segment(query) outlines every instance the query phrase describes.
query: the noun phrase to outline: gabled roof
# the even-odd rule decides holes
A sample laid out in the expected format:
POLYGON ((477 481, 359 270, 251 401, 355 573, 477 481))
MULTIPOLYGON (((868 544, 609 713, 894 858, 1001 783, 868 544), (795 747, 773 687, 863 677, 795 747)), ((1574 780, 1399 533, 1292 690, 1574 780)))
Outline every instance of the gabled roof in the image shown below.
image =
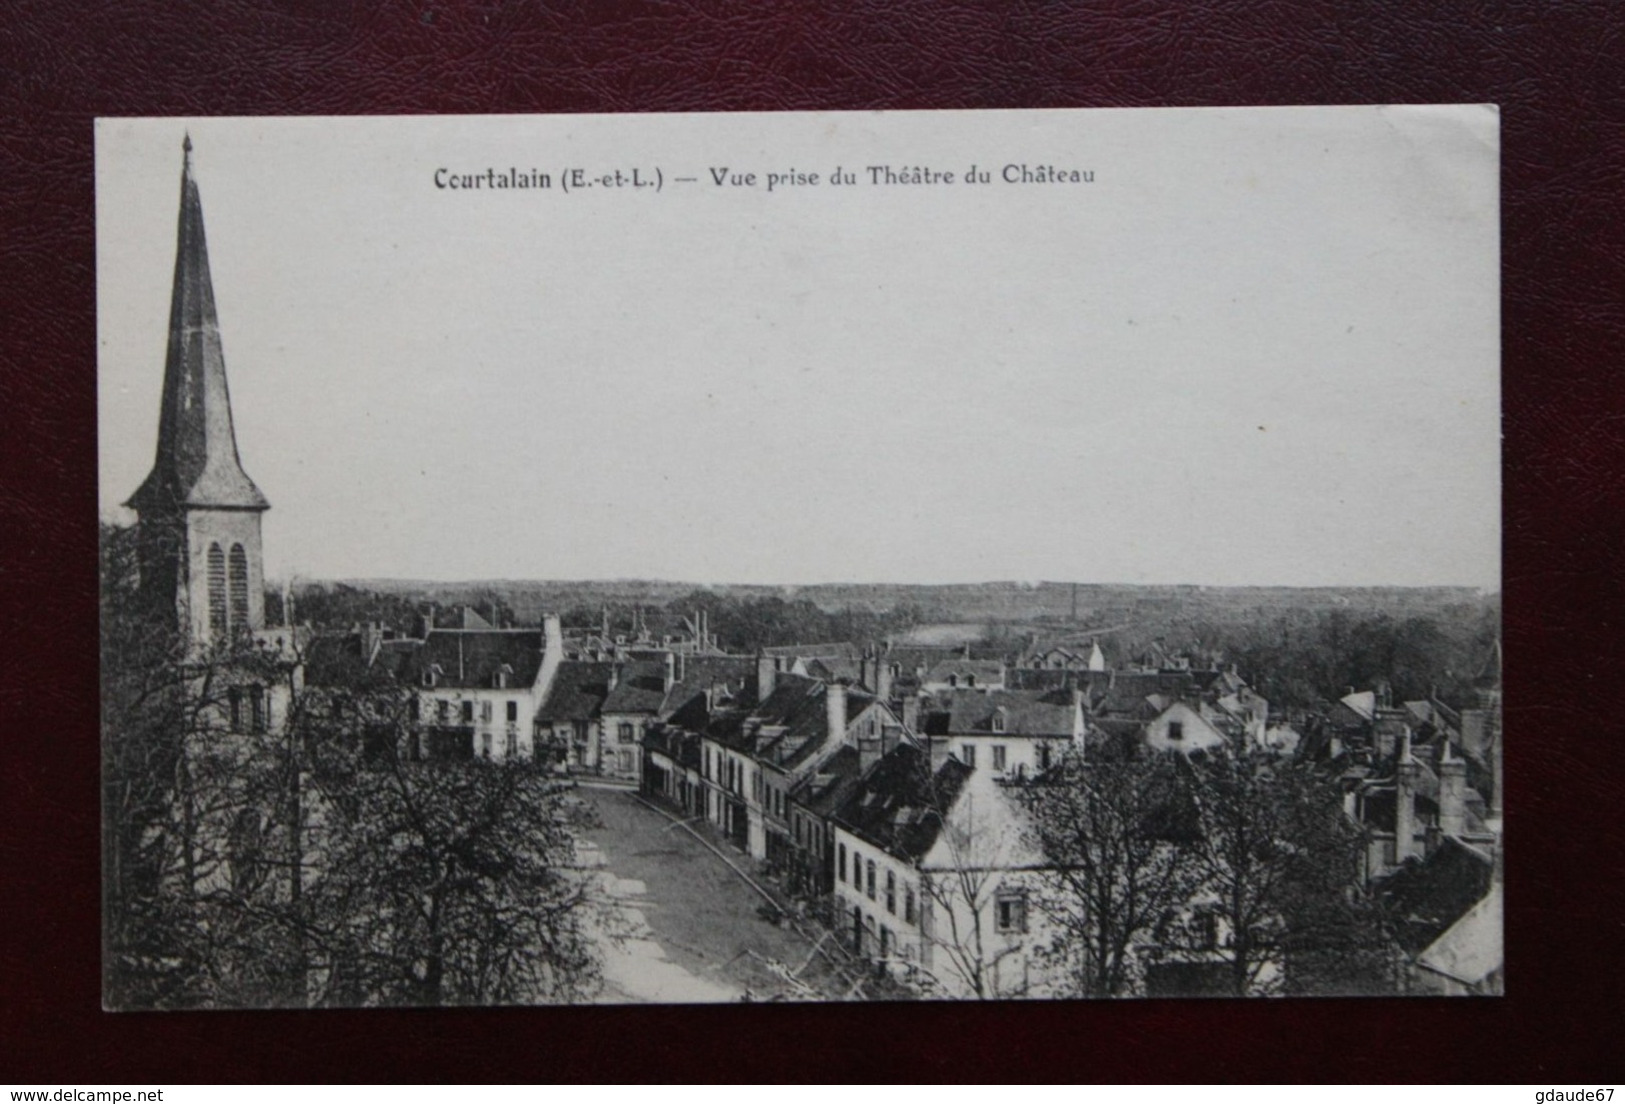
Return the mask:
POLYGON ((1375 721, 1377 714, 1377 701, 1375 692, 1370 690, 1351 693, 1340 699, 1340 703, 1357 717, 1366 722, 1375 721))
POLYGON ((926 714, 926 731, 932 735, 1000 734, 1071 739, 1073 734, 1076 711, 1070 691, 1021 691, 999 690, 983 691, 959 689, 939 692, 935 697, 934 708, 926 714), (1002 720, 1002 730, 994 727, 995 718, 1002 720))
POLYGON ((562 661, 559 666, 548 694, 537 713, 537 720, 544 723, 561 722, 590 721, 600 716, 603 701, 609 694, 608 682, 614 665, 609 662, 579 661, 562 661))
POLYGON ((834 812, 832 819, 861 839, 907 861, 917 861, 932 849, 942 828, 943 820, 972 771, 951 757, 932 774, 928 754, 910 743, 901 743, 870 768, 849 798, 834 812))
POLYGON ((461 610, 459 627, 465 630, 492 629, 496 627, 471 607, 465 606, 461 610))
POLYGON ((1492 883, 1487 893, 1431 944, 1417 956, 1417 965, 1469 986, 1480 986, 1503 967, 1503 893, 1500 883, 1492 883))

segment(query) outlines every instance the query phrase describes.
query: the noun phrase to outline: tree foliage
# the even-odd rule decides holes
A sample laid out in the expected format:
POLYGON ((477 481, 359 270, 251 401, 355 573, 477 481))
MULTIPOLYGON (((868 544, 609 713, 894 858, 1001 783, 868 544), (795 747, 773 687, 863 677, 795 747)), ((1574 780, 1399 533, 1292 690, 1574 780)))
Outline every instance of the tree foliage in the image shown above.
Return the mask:
POLYGON ((479 759, 421 763, 406 754, 415 734, 405 718, 402 697, 387 686, 361 696, 353 691, 307 696, 296 734, 308 757, 305 789, 308 879, 297 914, 313 1005, 437 1005, 559 1002, 581 998, 598 978, 589 928, 590 885, 575 868, 573 838, 558 781, 524 763, 498 764, 479 759))
POLYGON ((882 611, 848 608, 829 612, 808 599, 786 599, 776 595, 742 598, 700 590, 666 604, 667 613, 689 617, 696 609, 705 609, 709 627, 725 650, 749 654, 763 647, 841 641, 863 644, 906 631, 922 621, 922 610, 906 603, 882 611))

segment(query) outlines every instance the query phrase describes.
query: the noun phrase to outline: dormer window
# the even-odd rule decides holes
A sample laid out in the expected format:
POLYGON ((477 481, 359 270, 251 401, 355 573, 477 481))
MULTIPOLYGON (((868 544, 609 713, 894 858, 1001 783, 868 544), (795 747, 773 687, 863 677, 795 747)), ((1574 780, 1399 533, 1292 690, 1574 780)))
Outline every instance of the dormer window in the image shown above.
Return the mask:
POLYGON ((1006 723, 1004 709, 998 709, 992 716, 991 721, 992 731, 997 732, 1002 732, 1006 731, 1006 723))
POLYGON ((507 688, 509 684, 509 680, 513 673, 512 667, 506 663, 502 663, 493 674, 492 678, 494 688, 501 689, 507 688))
POLYGON ((947 684, 950 688, 957 687, 958 683, 958 676, 951 674, 947 678, 947 684))
POLYGON ((443 675, 443 668, 438 664, 431 664, 424 670, 422 675, 423 685, 428 688, 432 688, 436 686, 439 678, 443 675))
POLYGON ((966 686, 970 688, 975 688, 976 682, 974 674, 966 674, 966 686))

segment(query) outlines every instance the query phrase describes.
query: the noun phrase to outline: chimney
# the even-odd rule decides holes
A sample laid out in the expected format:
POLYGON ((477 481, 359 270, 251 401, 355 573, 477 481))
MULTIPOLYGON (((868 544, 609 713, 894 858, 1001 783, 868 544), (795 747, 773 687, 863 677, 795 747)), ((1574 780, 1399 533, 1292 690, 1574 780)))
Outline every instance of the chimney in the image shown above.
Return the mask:
POLYGON ((920 698, 918 693, 911 693, 902 698, 902 722, 904 727, 908 732, 918 734, 920 726, 920 698))
POLYGON ((1466 761, 1460 757, 1451 755, 1448 741, 1441 735, 1438 769, 1439 781, 1439 828, 1441 835, 1460 835, 1465 829, 1466 761))
POLYGON ((771 656, 760 654, 757 659, 758 701, 765 701, 772 693, 776 684, 776 660, 771 656))
POLYGON ((608 682, 608 689, 612 691, 616 688, 619 682, 621 671, 621 663, 615 662, 611 666, 608 682))
POLYGON ((1411 756, 1411 733, 1407 725, 1400 739, 1396 769, 1395 815, 1396 844, 1395 849, 1395 866, 1400 865, 1409 857, 1416 853, 1415 838, 1415 796, 1420 774, 1420 764, 1411 756))
POLYGON ((829 682, 825 688, 828 745, 834 747, 845 741, 847 728, 847 688, 839 682, 829 682))
POLYGON ((434 604, 431 603, 423 614, 419 618, 419 635, 421 639, 427 639, 434 629, 436 612, 434 604))
POLYGON ((665 692, 669 692, 675 684, 676 678, 676 655, 670 651, 666 651, 663 656, 664 662, 663 687, 665 692))
POLYGON ((860 734, 857 739, 857 747, 859 754, 860 773, 866 772, 881 759, 884 751, 882 737, 877 734, 860 734))
POLYGON ((875 665, 869 648, 865 648, 861 654, 860 661, 859 683, 862 687, 874 692, 876 688, 875 675, 875 665))
POLYGON ((902 731, 901 726, 894 724, 884 724, 881 729, 881 755, 889 754, 901 743, 902 731))
POLYGON ((875 676, 876 682, 874 689, 877 697, 883 702, 889 702, 892 696, 892 685, 893 673, 890 664, 883 655, 877 654, 875 660, 876 672, 875 676))

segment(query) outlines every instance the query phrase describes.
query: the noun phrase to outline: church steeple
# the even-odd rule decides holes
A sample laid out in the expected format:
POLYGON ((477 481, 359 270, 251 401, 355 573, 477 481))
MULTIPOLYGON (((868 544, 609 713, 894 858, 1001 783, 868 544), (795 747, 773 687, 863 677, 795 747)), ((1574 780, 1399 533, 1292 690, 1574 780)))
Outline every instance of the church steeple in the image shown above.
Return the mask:
POLYGON ((263 627, 264 611, 261 517, 270 504, 243 469, 238 454, 209 265, 200 195, 193 175, 190 135, 185 140, 175 263, 157 449, 152 471, 126 504, 139 514, 141 588, 195 645, 217 645, 263 627))
POLYGON ((192 168, 190 135, 185 138, 178 235, 157 451, 152 471, 127 504, 142 514, 177 506, 264 511, 270 505, 241 465, 235 437, 221 341, 211 280, 200 196, 192 168))

